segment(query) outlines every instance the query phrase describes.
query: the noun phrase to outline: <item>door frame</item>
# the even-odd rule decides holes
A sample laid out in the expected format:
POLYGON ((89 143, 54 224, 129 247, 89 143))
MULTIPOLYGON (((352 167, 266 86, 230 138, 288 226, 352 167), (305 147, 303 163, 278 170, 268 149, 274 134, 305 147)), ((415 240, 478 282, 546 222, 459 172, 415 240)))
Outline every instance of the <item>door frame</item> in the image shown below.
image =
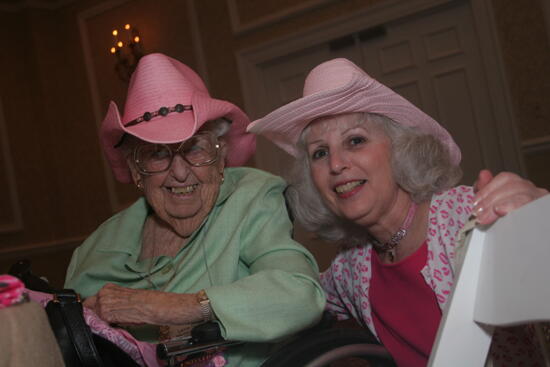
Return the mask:
POLYGON ((516 122, 505 72, 492 6, 490 0, 387 0, 383 2, 359 11, 344 15, 280 38, 268 41, 250 48, 240 50, 235 53, 244 100, 245 109, 252 119, 260 117, 261 112, 267 109, 265 90, 263 89, 261 64, 281 57, 343 36, 409 16, 440 6, 461 1, 467 1, 471 9, 479 41, 482 67, 487 80, 489 96, 494 117, 498 124, 500 131, 488 133, 497 133, 500 151, 502 155, 505 169, 524 175, 525 169, 521 155, 516 122))

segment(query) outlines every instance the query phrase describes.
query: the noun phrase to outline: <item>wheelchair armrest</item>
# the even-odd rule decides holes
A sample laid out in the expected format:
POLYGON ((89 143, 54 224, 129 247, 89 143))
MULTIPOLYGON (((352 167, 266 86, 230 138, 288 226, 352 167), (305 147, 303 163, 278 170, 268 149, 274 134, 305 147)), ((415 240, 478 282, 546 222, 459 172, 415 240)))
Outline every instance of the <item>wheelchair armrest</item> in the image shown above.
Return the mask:
POLYGON ((32 273, 30 260, 26 259, 22 259, 13 264, 8 271, 8 274, 16 277, 20 279, 25 285, 25 287, 31 290, 36 291, 47 293, 55 293, 57 290, 52 287, 45 279, 36 275, 32 273))
POLYGON ((214 322, 207 322, 198 325, 191 329, 191 338, 194 343, 206 343, 220 341, 224 340, 221 334, 221 331, 218 323, 214 322))
POLYGON ((178 358, 188 357, 192 357, 200 353, 213 353, 222 350, 229 346, 242 344, 243 342, 225 340, 221 335, 219 324, 214 322, 208 322, 195 326, 191 331, 191 336, 183 337, 177 337, 164 342, 157 345, 157 355, 160 359, 169 361, 169 365, 178 358))

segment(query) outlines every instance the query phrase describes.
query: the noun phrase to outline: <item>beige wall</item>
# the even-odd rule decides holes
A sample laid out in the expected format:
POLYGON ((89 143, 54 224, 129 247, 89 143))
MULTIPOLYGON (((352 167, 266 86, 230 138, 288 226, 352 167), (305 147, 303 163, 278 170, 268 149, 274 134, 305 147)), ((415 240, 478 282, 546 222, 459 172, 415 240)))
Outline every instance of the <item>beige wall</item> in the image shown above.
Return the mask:
MULTIPOLYGON (((125 86, 114 74, 113 57, 108 52, 112 39, 109 31, 127 22, 139 27, 146 52, 163 52, 187 63, 193 68, 206 71, 211 91, 214 96, 231 100, 243 107, 243 99, 234 53, 321 23, 327 20, 386 0, 318 0, 319 6, 309 9, 301 7, 313 1, 190 0, 162 0, 95 1, 85 0, 48 10, 22 8, 15 11, 0 10, 0 40, 4 50, 0 59, 0 98, 3 108, 5 129, 1 129, 0 150, 0 168, 5 174, 0 177, 0 274, 18 257, 31 256, 41 274, 45 274, 60 286, 71 248, 113 213, 113 206, 128 204, 138 193, 131 187, 114 183, 104 167, 97 136, 97 114, 101 120, 111 98, 120 104, 124 97, 125 86), (231 2, 239 16, 243 33, 234 34, 229 13, 231 2), (190 11, 194 6, 198 37, 194 38, 190 11), (22 229, 5 229, 16 224, 18 207, 21 214, 22 229), (253 29, 246 27, 272 18, 278 20, 253 29), (78 20, 90 36, 82 42, 78 20), (83 46, 90 50, 91 58, 85 59, 83 46), (91 69, 94 73, 93 84, 88 77, 91 69)), ((528 147, 524 156, 529 175, 537 184, 550 188, 550 175, 545 167, 550 156, 547 144, 534 145, 533 140, 550 135, 550 47, 540 1, 493 0, 493 7, 515 115, 521 139, 528 147)))

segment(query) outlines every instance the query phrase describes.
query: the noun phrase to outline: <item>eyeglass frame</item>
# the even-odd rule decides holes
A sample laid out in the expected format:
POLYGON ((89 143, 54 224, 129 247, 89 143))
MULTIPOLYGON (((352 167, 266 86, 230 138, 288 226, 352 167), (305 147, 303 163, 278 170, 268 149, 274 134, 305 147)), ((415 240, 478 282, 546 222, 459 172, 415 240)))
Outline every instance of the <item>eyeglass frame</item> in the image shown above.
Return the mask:
POLYGON ((202 163, 197 164, 188 161, 186 157, 180 153, 180 150, 185 144, 189 139, 182 141, 178 147, 175 151, 170 148, 169 144, 152 143, 155 145, 160 145, 166 147, 170 153, 170 162, 167 167, 163 170, 154 172, 150 172, 143 170, 140 166, 140 161, 137 156, 139 148, 151 144, 141 144, 135 147, 133 153, 134 162, 139 173, 150 176, 151 175, 159 174, 167 171, 171 168, 174 158, 178 153, 182 159, 189 164, 194 167, 201 167, 208 166, 214 164, 218 160, 219 156, 219 151, 221 146, 216 136, 211 132, 206 131, 195 134, 190 138, 195 137, 198 135, 208 135, 212 137, 216 142, 214 146, 215 150, 215 157, 202 163))

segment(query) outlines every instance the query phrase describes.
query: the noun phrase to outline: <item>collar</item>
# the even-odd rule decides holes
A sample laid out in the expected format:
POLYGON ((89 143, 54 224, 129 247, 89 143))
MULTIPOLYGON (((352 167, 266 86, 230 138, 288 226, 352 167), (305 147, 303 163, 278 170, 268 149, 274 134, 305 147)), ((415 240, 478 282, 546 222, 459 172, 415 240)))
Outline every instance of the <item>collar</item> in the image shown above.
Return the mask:
MULTIPOLYGON (((116 226, 116 230, 111 231, 113 234, 107 239, 101 241, 97 248, 100 252, 111 252, 124 253, 130 256, 127 265, 134 264, 130 267, 134 268, 141 250, 141 243, 142 234, 146 218, 153 210, 144 197, 140 197, 136 202, 107 221, 104 225, 108 225, 111 221, 117 221, 111 225, 116 226)), ((187 244, 191 244, 193 240, 207 221, 212 213, 216 208, 222 206, 237 187, 236 178, 232 168, 226 168, 224 171, 225 179, 221 186, 215 203, 212 209, 201 225, 193 232, 187 244)))

